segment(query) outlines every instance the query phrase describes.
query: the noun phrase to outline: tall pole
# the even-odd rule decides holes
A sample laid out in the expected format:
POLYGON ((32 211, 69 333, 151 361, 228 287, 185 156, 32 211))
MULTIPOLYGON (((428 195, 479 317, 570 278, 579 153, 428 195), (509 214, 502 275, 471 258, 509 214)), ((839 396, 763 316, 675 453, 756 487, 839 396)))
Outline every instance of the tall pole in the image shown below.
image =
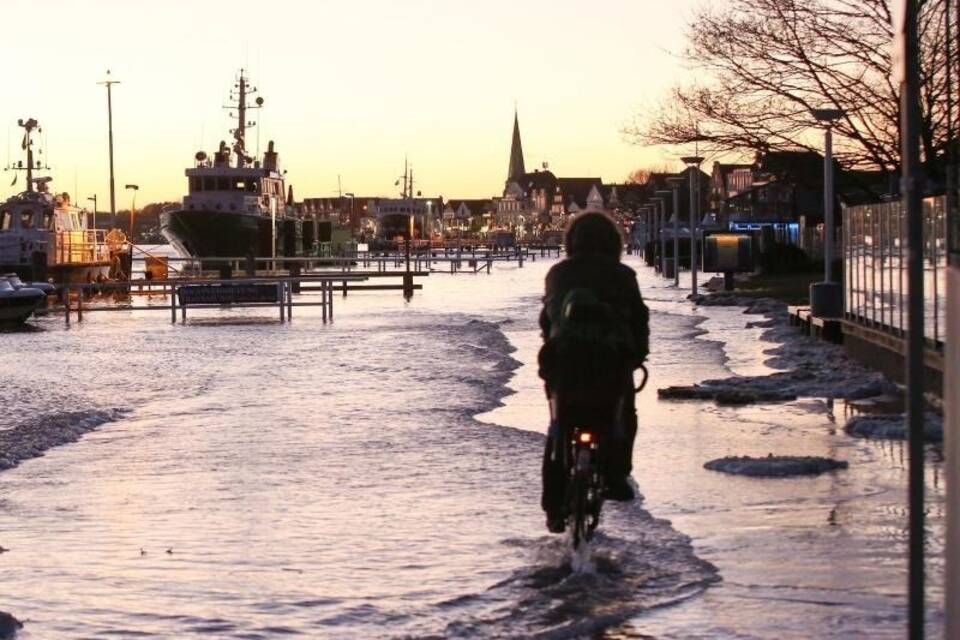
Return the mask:
POLYGON ((96 230, 96 225, 97 203, 97 195, 95 194, 87 199, 93 202, 93 211, 92 228, 96 230))
POLYGON ((908 469, 909 565, 908 580, 909 640, 922 640, 924 636, 925 599, 924 528, 924 328, 923 217, 922 203, 924 182, 919 155, 919 59, 917 25, 918 0, 904 0, 902 4, 902 71, 900 75, 901 113, 901 152, 902 176, 901 189, 905 212, 908 252, 908 336, 906 367, 909 465, 908 469))
POLYGON ((698 269, 699 265, 698 256, 699 198, 699 161, 692 172, 691 201, 689 215, 690 233, 691 237, 690 241, 691 267, 691 296, 698 296, 698 269))
POLYGON ((824 126, 823 196, 824 228, 823 240, 824 252, 824 281, 810 285, 810 304, 812 316, 821 317, 840 317, 843 313, 843 286, 833 281, 833 270, 835 234, 834 206, 835 200, 832 142, 832 123, 845 115, 844 111, 833 108, 811 109, 812 116, 824 126))
POLYGON ((111 216, 115 219, 116 213, 115 190, 114 163, 114 148, 112 124, 112 86, 120 81, 110 80, 110 70, 107 70, 108 79, 97 84, 106 85, 107 94, 108 112, 108 132, 109 154, 109 174, 110 206, 111 216))
POLYGON ((698 293, 698 243, 699 211, 699 166, 704 161, 703 157, 695 155, 681 158, 690 171, 689 178, 690 197, 689 216, 689 223, 691 238, 691 297, 696 297, 698 293))
POLYGON ((679 188, 686 181, 681 177, 672 177, 667 179, 672 188, 673 216, 673 233, 674 237, 673 248, 674 285, 679 288, 679 218, 680 214, 679 197, 679 188))
POLYGON ((824 192, 824 282, 832 283, 832 267, 834 256, 834 200, 833 169, 832 136, 832 126, 828 123, 825 129, 824 138, 824 149, 825 147, 823 172, 824 192))
MULTIPOLYGON (((948 83, 948 123, 950 151, 948 166, 948 204, 947 219, 948 257, 949 263, 947 277, 947 326, 945 368, 943 395, 946 404, 945 427, 945 445, 946 523, 945 638, 960 637, 960 398, 956 392, 960 385, 960 213, 958 209, 957 142, 952 115, 953 93, 948 83)), ((951 33, 947 30, 948 55, 947 78, 951 77, 960 64, 950 53, 951 33)), ((960 1, 956 5, 956 17, 960 18, 960 1)), ((945 22, 949 24, 952 20, 948 10, 945 22)))

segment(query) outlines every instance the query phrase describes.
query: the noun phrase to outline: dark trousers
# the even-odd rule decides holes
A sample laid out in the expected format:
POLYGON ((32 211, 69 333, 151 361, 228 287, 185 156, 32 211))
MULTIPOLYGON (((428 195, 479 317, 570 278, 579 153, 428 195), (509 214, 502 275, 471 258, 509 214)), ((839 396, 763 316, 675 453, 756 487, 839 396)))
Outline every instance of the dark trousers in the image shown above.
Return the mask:
MULTIPOLYGON (((630 390, 625 390, 619 418, 619 428, 611 429, 601 443, 601 468, 608 482, 620 481, 628 476, 632 470, 632 453, 638 425, 635 403, 635 396, 631 381, 630 390)), ((563 463, 562 448, 567 445, 564 441, 557 442, 556 438, 568 438, 569 434, 563 433, 564 428, 552 425, 546 442, 542 466, 542 480, 543 484, 541 503, 543 510, 549 513, 558 513, 563 511, 568 471, 563 463)))

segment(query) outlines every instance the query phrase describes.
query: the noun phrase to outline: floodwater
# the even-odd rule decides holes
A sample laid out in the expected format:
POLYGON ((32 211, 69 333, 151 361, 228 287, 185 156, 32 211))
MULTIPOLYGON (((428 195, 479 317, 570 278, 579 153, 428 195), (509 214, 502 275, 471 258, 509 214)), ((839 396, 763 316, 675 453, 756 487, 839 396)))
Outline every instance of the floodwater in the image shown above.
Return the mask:
MULTIPOLYGON (((337 302, 335 323, 322 325, 317 309, 295 309, 293 323, 279 324, 271 311, 197 311, 187 325, 171 325, 165 312, 90 313, 67 329, 56 316, 34 322, 41 330, 1 335, 0 368, 8 403, 0 428, 86 419, 104 423, 81 439, 0 473, 0 582, 0 608, 27 622, 21 638, 516 638, 797 638, 902 637, 905 620, 905 453, 902 445, 851 440, 820 399, 749 408, 658 402, 655 388, 720 376, 765 372, 759 333, 736 308, 692 308, 678 292, 638 265, 641 286, 653 310, 652 380, 639 400, 641 428, 633 461, 643 502, 606 508, 590 571, 572 572, 563 538, 546 535, 539 507, 539 465, 547 414, 535 372, 538 298, 549 260, 495 267, 493 275, 432 275, 409 304, 397 292, 354 294, 337 302), (811 479, 763 480, 737 478, 705 471, 702 463, 725 454, 833 455, 850 462, 850 470, 811 479)), ((933 451, 929 479, 931 556, 938 558, 943 546, 943 485, 933 451)), ((930 564, 931 634, 940 628, 942 564, 930 564)))

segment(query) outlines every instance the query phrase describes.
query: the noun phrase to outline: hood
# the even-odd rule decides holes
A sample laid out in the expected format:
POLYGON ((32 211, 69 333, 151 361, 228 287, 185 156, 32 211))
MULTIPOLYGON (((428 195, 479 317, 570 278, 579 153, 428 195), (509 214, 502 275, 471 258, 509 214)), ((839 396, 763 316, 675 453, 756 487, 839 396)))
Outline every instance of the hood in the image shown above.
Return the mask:
POLYGON ((564 244, 567 255, 571 257, 586 254, 599 254, 617 261, 622 253, 623 240, 621 232, 616 223, 606 214, 595 212, 589 212, 576 215, 568 225, 564 237, 564 244))

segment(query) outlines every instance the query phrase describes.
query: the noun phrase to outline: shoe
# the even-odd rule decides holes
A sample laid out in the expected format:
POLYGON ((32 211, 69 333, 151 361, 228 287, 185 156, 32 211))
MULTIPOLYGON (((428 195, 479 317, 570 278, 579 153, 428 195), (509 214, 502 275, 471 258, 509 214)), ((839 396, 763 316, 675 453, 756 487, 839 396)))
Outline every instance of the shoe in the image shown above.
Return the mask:
POLYGON ((561 515, 547 513, 546 524, 547 528, 550 533, 559 534, 564 533, 565 529, 565 518, 561 515))
POLYGON ((635 492, 624 477, 619 479, 610 481, 604 493, 604 498, 607 500, 622 502, 629 502, 635 500, 635 492))

